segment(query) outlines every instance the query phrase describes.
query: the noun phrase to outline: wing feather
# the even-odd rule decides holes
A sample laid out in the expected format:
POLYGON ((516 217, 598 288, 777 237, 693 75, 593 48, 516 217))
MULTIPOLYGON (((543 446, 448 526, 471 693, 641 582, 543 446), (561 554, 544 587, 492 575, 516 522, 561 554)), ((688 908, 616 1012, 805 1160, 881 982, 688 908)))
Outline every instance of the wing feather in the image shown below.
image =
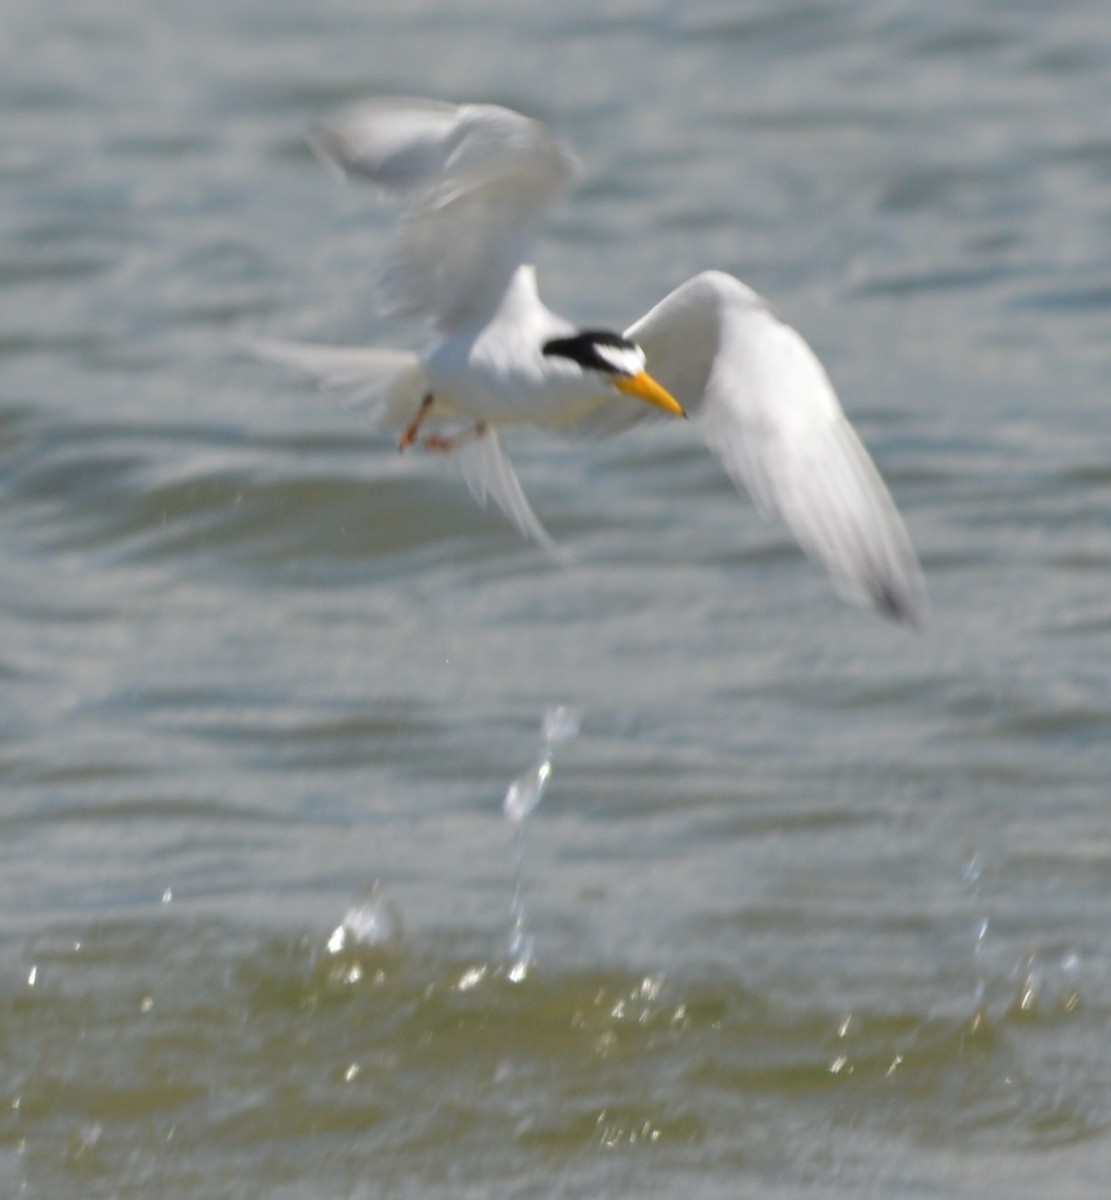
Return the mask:
POLYGON ((646 353, 649 372, 682 403, 699 435, 738 485, 747 489, 763 512, 780 514, 807 554, 825 566, 838 593, 848 601, 870 606, 895 619, 920 624, 925 620, 927 605, 921 571, 902 522, 882 480, 844 414, 823 367, 798 332, 783 322, 755 292, 725 273, 707 271, 679 287, 626 332, 646 353))
POLYGON ((517 267, 528 260, 541 218, 579 174, 576 157, 541 123, 495 105, 451 105, 411 99, 378 99, 350 108, 316 130, 310 141, 321 158, 346 176, 369 181, 409 205, 386 250, 379 280, 383 308, 391 315, 429 316, 442 332, 492 313, 517 267))

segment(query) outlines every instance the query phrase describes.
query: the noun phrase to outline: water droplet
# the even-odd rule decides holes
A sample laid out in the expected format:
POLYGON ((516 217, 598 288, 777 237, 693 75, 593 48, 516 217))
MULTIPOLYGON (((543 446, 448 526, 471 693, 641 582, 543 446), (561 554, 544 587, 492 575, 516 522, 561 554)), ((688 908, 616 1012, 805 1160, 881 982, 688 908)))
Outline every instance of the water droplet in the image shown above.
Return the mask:
POLYGON ((665 977, 661 975, 657 977, 645 976, 634 993, 634 998, 649 1002, 656 1000, 660 993, 665 977))
POLYGON ((486 965, 471 968, 464 972, 456 985, 456 990, 462 992, 473 990, 485 979, 488 969, 486 965))
POLYGON ((549 747, 573 740, 579 733, 583 717, 582 710, 563 705, 556 705, 548 708, 545 713, 542 725, 542 736, 549 747))
POLYGON ((1074 950, 1068 950, 1061 956, 1060 969, 1062 977, 1062 986, 1058 1001, 1058 1007, 1062 1012, 1071 1014, 1080 1007, 1080 978, 1082 962, 1080 954, 1074 950))
POLYGON ((37 980, 37 972, 38 970, 37 965, 32 965, 27 979, 28 987, 32 988, 36 986, 37 980))
POLYGON ((162 895, 161 900, 162 905, 167 906, 172 902, 173 898, 172 888, 166 887, 162 895))
POLYGON ((509 786, 503 804, 503 810, 507 818, 514 823, 522 824, 540 803, 552 770, 550 753, 544 755, 534 766, 520 775, 509 786))
POLYGON ((1017 1004, 1019 1011, 1025 1013, 1033 1013, 1037 1011, 1039 998, 1040 978, 1036 972, 1031 971, 1024 980, 1020 988, 1017 1004))
POLYGON ((984 867, 983 858, 979 852, 974 852, 961 864, 960 871, 961 878, 966 884, 973 885, 977 884, 981 879, 984 867))
POLYGON ((74 1159, 80 1159, 88 1151, 96 1147, 100 1140, 102 1132, 102 1126, 98 1123, 86 1123, 77 1134, 74 1152, 74 1159))

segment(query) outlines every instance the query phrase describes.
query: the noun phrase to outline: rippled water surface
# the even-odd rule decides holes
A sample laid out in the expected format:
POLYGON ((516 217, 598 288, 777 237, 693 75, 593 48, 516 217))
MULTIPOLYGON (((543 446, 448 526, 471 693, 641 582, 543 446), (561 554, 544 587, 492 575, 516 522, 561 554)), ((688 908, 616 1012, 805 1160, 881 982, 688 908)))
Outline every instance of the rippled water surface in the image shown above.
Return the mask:
POLYGON ((0 37, 0 560, 0 1193, 50 1198, 816 1196, 1103 1197, 1111 1162, 1111 419, 1111 10, 1103 3, 563 3, 37 3, 9 0, 0 37), (585 159, 585 185, 555 214, 538 260, 547 299, 584 323, 625 324, 696 269, 725 267, 765 293, 814 343, 904 512, 930 584, 933 622, 918 636, 843 607, 778 526, 763 523, 684 428, 665 427, 585 447, 523 435, 511 445, 527 493, 574 561, 559 569, 469 499, 449 463, 396 454, 353 412, 241 352, 258 335, 411 345, 420 332, 373 316, 371 264, 391 216, 319 170, 302 130, 341 103, 384 91, 504 102, 551 121, 585 159), (537 781, 543 714, 559 702, 582 714, 581 730, 558 746, 521 844, 502 807, 511 782, 537 781))

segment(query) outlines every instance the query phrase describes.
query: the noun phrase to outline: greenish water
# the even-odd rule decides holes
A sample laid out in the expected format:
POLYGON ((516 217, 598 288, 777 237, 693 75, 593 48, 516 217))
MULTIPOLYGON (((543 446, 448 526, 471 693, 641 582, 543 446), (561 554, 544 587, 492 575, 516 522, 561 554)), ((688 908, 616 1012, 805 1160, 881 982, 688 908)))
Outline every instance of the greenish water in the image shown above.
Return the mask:
POLYGON ((1111 11, 1094 3, 960 4, 359 4, 35 5, 15 0, 0 32, 0 681, 0 1194, 46 1198, 817 1196, 1104 1197, 1110 1158, 1111 673, 1111 476, 1106 395, 1111 365, 1111 11), (352 412, 239 352, 251 336, 412 345, 420 332, 373 317, 371 263, 391 216, 318 170, 300 135, 332 107, 376 91, 496 100, 548 119, 585 158, 586 184, 554 217, 538 263, 548 302, 588 323, 625 324, 695 270, 720 265, 764 292, 812 340, 892 488, 924 561, 935 616, 918 637, 843 608, 778 527, 763 524, 683 429, 570 447, 523 435, 512 448, 526 492, 574 562, 558 570, 470 498, 449 467, 380 445, 352 412), (502 798, 537 755, 542 714, 556 702, 584 713, 529 824, 521 878, 532 962, 511 953, 518 854, 502 798))
MULTIPOLYGON (((548 1194, 672 1194, 696 1180, 699 1194, 727 1195, 740 1178, 777 1191, 789 1174, 800 1189, 860 1186, 861 1178, 896 1186, 910 1161, 940 1154, 919 1186, 953 1187, 962 1181, 961 1155, 977 1158, 999 1138, 1015 1152, 1062 1168, 1091 1135, 1081 1098, 1061 1085, 1085 1069, 1075 1058, 1075 1026, 1066 1005, 1040 1013, 1012 1010, 975 1025, 956 1015, 926 1015, 913 1002, 902 1010, 842 1012, 794 989, 749 990, 725 971, 637 977, 629 968, 554 966, 514 984, 501 968, 461 952, 455 938, 422 938, 416 946, 323 954, 312 939, 250 939, 224 921, 191 922, 186 930, 177 924, 102 924, 81 944, 40 945, 43 997, 16 999, 8 1016, 21 1085, 16 1119, 37 1134, 19 1153, 48 1195, 91 1189, 190 1194, 516 1194, 528 1178, 548 1194), (78 1033, 80 1049, 57 1037, 49 1050, 38 1031, 46 1021, 78 1033)), ((1003 1162, 1008 1188, 1020 1181, 1017 1161, 1003 1162)))

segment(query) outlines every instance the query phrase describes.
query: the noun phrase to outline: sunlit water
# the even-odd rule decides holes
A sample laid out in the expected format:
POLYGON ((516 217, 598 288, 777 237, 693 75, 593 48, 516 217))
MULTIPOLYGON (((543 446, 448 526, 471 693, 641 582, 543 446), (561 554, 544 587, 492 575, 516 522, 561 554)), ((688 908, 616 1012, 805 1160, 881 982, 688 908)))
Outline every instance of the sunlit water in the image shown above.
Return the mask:
POLYGON ((0 755, 0 1195, 50 1197, 698 1196, 1104 1196, 1111 1159, 1111 816, 1111 440, 1106 398, 1111 371, 1111 10, 1101 3, 420 4, 38 4, 12 0, 1 31, 0 253, 0 755), (890 484, 924 560, 934 617, 919 637, 842 607, 778 527, 762 524, 684 428, 572 448, 523 435, 512 446, 526 492, 574 561, 556 569, 494 513, 478 511, 449 467, 378 444, 353 412, 240 353, 252 336, 412 344, 420 331, 374 319, 370 263, 391 217, 317 168, 301 131, 335 106, 376 91, 498 100, 550 120, 584 157, 585 185, 554 216, 538 262, 548 302, 584 322, 621 326, 698 268, 720 265, 762 290, 813 342, 890 484), (555 704, 568 706, 562 738, 541 723, 555 704))

